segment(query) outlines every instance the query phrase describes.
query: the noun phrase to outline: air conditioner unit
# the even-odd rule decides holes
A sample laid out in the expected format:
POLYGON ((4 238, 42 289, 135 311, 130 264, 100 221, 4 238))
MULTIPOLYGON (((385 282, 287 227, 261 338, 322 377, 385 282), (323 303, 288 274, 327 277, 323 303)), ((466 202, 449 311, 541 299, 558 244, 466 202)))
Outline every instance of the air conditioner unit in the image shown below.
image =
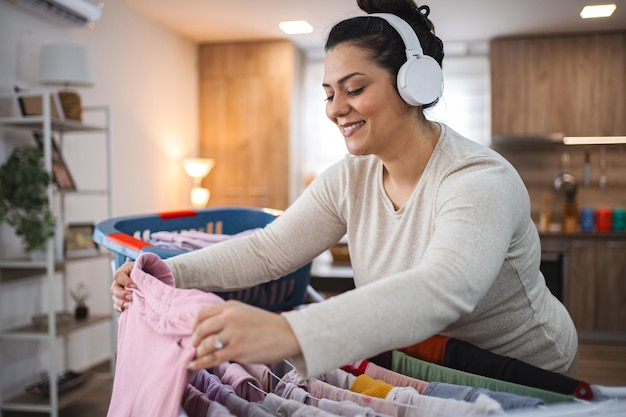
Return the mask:
POLYGON ((9 2, 50 18, 66 23, 78 26, 86 26, 91 22, 95 22, 100 19, 102 11, 99 6, 86 0, 8 0, 9 2))

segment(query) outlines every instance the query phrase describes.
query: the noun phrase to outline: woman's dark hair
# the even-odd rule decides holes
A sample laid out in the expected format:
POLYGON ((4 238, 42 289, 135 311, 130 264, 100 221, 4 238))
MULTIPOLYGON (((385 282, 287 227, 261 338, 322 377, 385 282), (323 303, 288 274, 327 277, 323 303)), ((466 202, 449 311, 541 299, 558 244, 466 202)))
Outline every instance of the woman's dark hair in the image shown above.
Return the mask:
MULTIPOLYGON (((349 43, 368 51, 368 57, 390 73, 395 79, 401 66, 406 62, 405 44, 397 31, 384 19, 376 18, 353 17, 342 21, 336 24, 329 33, 324 51, 328 51, 343 43, 349 43)), ((434 34, 434 26, 428 17, 430 10, 427 6, 417 6, 413 0, 357 0, 358 6, 367 13, 392 13, 405 20, 413 29, 416 33, 424 53, 432 57, 442 66, 444 54, 442 41, 434 34)), ((423 106, 423 108, 431 107, 438 101, 423 106)))

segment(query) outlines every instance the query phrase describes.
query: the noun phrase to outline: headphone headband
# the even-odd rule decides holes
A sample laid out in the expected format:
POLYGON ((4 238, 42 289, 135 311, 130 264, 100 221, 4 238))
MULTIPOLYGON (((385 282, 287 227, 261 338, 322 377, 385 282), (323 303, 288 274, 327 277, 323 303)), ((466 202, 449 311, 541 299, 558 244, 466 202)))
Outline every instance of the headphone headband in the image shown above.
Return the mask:
POLYGON ((443 76, 440 64, 432 57, 424 54, 418 37, 410 25, 403 19, 393 14, 387 13, 372 13, 362 17, 376 17, 384 19, 395 29, 402 39, 405 45, 406 61, 401 67, 397 75, 397 86, 398 92, 404 101, 413 106, 422 106, 433 103, 441 96, 443 89, 443 76))
POLYGON ((408 59, 414 56, 423 56, 424 54, 417 35, 411 26, 403 19, 391 13, 373 13, 366 16, 377 17, 384 19, 396 30, 403 40, 405 46, 407 58, 408 59))

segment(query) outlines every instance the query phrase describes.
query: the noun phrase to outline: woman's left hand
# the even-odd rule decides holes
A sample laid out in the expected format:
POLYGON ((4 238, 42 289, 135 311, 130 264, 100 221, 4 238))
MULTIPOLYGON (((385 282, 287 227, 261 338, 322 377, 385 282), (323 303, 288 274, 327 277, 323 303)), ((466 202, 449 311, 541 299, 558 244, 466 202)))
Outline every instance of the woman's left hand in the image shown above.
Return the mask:
POLYGON ((274 313, 236 301, 231 300, 223 303, 211 305, 200 310, 193 329, 192 343, 196 348, 196 359, 189 364, 189 369, 194 370, 212 367, 222 362, 231 361, 243 363, 260 363, 271 364, 287 358, 295 356, 301 353, 299 344, 287 321, 279 314, 274 313))

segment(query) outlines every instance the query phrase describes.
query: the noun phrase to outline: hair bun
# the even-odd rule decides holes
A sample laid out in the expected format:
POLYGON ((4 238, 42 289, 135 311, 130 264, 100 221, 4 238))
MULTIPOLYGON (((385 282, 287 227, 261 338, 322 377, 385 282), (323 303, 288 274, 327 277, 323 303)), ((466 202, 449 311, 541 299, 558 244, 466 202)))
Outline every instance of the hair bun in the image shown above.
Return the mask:
POLYGON ((357 4, 360 9, 369 14, 374 13, 391 13, 400 16, 409 16, 414 13, 416 9, 416 5, 413 0, 357 0, 357 4))

